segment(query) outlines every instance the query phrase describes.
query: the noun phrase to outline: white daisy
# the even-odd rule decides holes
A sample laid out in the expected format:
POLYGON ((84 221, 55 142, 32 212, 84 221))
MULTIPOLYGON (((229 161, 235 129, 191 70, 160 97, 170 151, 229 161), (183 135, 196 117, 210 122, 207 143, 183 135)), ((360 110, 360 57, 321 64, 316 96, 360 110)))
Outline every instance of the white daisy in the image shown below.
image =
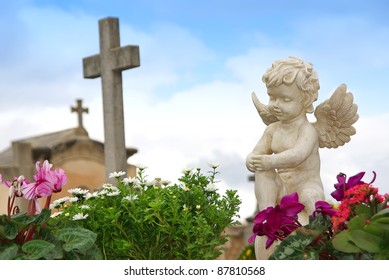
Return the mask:
POLYGON ((113 172, 109 174, 109 178, 118 178, 125 175, 127 173, 123 171, 118 171, 120 172, 113 172))
POLYGON ((205 190, 209 192, 214 192, 216 191, 216 187, 215 184, 211 183, 209 184, 205 187, 205 190))
POLYGON ((86 189, 76 188, 72 188, 74 189, 69 189, 68 192, 73 195, 84 195, 88 193, 90 191, 86 189))
POLYGON ((208 163, 209 166, 214 169, 218 168, 220 165, 217 163, 208 163))
POLYGON ((88 214, 85 214, 85 215, 82 213, 78 213, 72 217, 72 220, 82 220, 87 218, 88 216, 88 214))
POLYGON ((116 196, 120 194, 120 191, 119 190, 117 191, 110 192, 105 195, 110 196, 113 197, 111 196, 116 196))

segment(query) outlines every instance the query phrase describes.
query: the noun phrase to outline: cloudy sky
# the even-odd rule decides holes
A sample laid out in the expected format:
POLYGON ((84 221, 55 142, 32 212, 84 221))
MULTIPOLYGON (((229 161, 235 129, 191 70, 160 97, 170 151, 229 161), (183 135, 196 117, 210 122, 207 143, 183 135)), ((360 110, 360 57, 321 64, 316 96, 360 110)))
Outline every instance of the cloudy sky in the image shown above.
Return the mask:
POLYGON ((141 67, 123 72, 126 145, 140 150, 129 162, 148 166, 148 176, 176 181, 185 167, 201 167, 206 171, 208 162, 220 163, 220 187, 237 188, 243 201, 241 215, 245 217, 252 214, 255 208, 253 187, 244 163, 246 155, 252 150, 265 128, 252 104, 250 95, 253 90, 263 102, 267 102, 266 88, 261 81, 262 75, 274 60, 296 56, 312 62, 319 75, 321 87, 316 105, 328 98, 339 84, 345 83, 353 94, 359 109, 360 118, 356 125, 357 133, 347 145, 335 150, 322 149, 322 178, 328 195, 331 191, 336 176, 340 171, 350 175, 366 170, 366 181, 370 181, 373 170, 377 172, 376 184, 383 192, 389 192, 389 114, 388 110, 389 98, 388 86, 389 76, 389 4, 386 0, 357 1, 311 1, 199 0, 195 1, 175 0, 130 0, 83 0, 78 1, 18 0, 0 2, 0 132, 0 150, 5 149, 14 140, 77 126, 77 116, 69 112, 76 98, 82 98, 90 113, 84 117, 84 123, 92 139, 103 141, 101 79, 85 80, 82 74, 82 58, 99 53, 98 20, 107 17, 118 17, 120 21, 121 45, 140 45, 141 67))

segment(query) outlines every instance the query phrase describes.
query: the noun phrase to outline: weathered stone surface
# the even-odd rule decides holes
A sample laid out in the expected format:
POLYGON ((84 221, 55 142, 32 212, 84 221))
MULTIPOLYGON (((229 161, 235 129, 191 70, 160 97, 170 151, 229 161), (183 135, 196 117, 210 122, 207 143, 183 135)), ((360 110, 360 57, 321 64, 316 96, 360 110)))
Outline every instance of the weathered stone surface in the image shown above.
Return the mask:
POLYGON ((125 143, 124 117, 122 85, 122 76, 121 71, 140 66, 139 51, 139 46, 130 46, 120 47, 119 22, 118 18, 106 18, 99 21, 100 47, 100 54, 84 58, 83 62, 84 78, 94 78, 101 77, 102 81, 103 102, 104 124, 105 148, 105 164, 107 178, 109 173, 116 171, 125 171, 127 166, 127 161, 125 143))

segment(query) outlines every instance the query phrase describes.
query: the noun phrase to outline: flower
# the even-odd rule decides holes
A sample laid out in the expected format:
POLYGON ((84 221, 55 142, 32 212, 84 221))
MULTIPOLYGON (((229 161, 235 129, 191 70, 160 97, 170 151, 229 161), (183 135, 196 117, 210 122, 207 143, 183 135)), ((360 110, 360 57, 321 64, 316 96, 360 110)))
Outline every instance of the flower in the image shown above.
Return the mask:
MULTIPOLYGON (((256 223, 253 228, 254 236, 249 241, 253 241, 256 235, 264 235, 268 237, 266 247, 277 239, 281 241, 269 259, 389 259, 389 255, 387 239, 389 235, 389 209, 388 204, 389 194, 380 195, 377 188, 361 180, 365 172, 361 172, 347 179, 346 175, 341 173, 337 177, 338 183, 334 185, 335 189, 333 195, 335 199, 341 199, 338 208, 325 201, 316 201, 315 210, 309 218, 309 224, 294 231, 293 235, 283 238, 286 234, 280 237, 276 229, 285 225, 275 211, 277 206, 268 208, 260 212, 255 219, 256 223)), ((374 175, 373 182, 376 176, 375 171, 374 175)), ((294 228, 286 228, 289 230, 294 228)))
POLYGON ((54 213, 50 216, 53 218, 54 218, 62 214, 62 211, 59 211, 54 213))
POLYGON ((323 215, 327 215, 331 217, 338 212, 334 209, 332 205, 325 201, 317 201, 315 204, 315 210, 312 215, 314 219, 315 217, 316 219, 316 214, 319 213, 320 213, 323 215))
POLYGON ((120 194, 120 191, 119 190, 117 191, 110 192, 105 195, 110 196, 113 197, 111 196, 116 196, 120 194))
POLYGON ((60 192, 62 190, 62 186, 66 184, 67 180, 66 175, 62 169, 58 169, 54 171, 51 170, 52 166, 46 159, 41 167, 39 161, 36 164, 37 174, 33 175, 35 182, 21 185, 21 191, 24 197, 29 200, 38 198, 51 196, 52 193, 60 192))
POLYGON ((199 210, 201 209, 201 205, 196 205, 196 209, 199 210))
POLYGON ((206 191, 211 192, 215 192, 216 190, 216 185, 212 183, 209 183, 205 188, 206 191))
POLYGON ((138 195, 130 195, 123 197, 123 200, 132 201, 132 200, 136 200, 138 197, 138 195))
MULTIPOLYGON (((336 190, 331 193, 331 196, 335 198, 337 201, 341 201, 344 197, 344 193, 349 189, 355 186, 360 184, 364 184, 366 182, 361 181, 362 178, 365 174, 365 172, 361 172, 351 177, 346 181, 346 175, 342 173, 337 174, 337 179, 338 183, 334 184, 335 189, 336 190)), ((371 184, 375 181, 376 175, 377 174, 373 171, 374 176, 372 180, 369 184, 371 184)))
POLYGON ((122 171, 118 171, 120 172, 113 172, 109 174, 109 178, 117 178, 117 179, 126 174, 126 172, 122 171))
POLYGON ((189 209, 185 203, 182 207, 183 207, 183 211, 189 211, 189 209))
POLYGON ((141 171, 145 170, 147 167, 145 165, 139 164, 134 165, 141 171))
POLYGON ((72 220, 83 220, 87 218, 88 216, 88 214, 85 214, 85 215, 82 213, 78 213, 72 217, 72 220))
POLYGON ((208 163, 208 164, 211 168, 215 169, 219 167, 219 164, 217 163, 208 163))
POLYGON ((289 234, 297 228, 301 226, 298 220, 297 214, 304 209, 304 205, 298 202, 298 195, 296 192, 285 196, 281 199, 280 204, 275 206, 276 207, 271 206, 259 212, 254 219, 253 235, 249 239, 249 243, 253 242, 256 236, 267 236, 266 249, 270 247, 275 240, 282 240, 286 238, 289 234))
POLYGON ((129 178, 124 178, 122 181, 123 183, 128 184, 133 184, 137 182, 137 180, 134 176, 134 178, 127 177, 129 178))
POLYGON ((192 172, 193 168, 184 168, 182 171, 183 174, 187 175, 192 172))
POLYGON ((73 195, 81 195, 81 196, 85 195, 90 191, 86 189, 76 188, 72 188, 74 189, 69 189, 68 192, 73 195))

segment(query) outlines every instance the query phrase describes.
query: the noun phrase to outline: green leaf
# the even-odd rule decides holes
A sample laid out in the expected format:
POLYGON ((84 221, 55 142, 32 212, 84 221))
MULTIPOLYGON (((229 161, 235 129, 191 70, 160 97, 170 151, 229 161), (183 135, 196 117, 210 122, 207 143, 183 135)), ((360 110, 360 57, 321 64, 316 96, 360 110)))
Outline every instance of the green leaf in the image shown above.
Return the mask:
POLYGON ((50 210, 46 208, 44 208, 39 215, 37 215, 35 220, 35 224, 40 224, 40 225, 48 221, 50 217, 51 213, 51 210, 50 210))
POLYGON ((386 217, 389 217, 389 208, 386 208, 382 210, 375 214, 371 219, 372 221, 376 221, 374 220, 382 218, 386 217))
POLYGON ((389 224, 389 217, 382 217, 375 219, 374 222, 384 224, 389 224))
POLYGON ((353 230, 355 231, 350 231, 350 238, 355 244, 355 245, 364 250, 371 253, 378 253, 380 250, 380 245, 384 240, 381 238, 377 236, 363 230, 353 230))
POLYGON ((30 216, 28 215, 24 212, 23 212, 11 216, 11 220, 20 225, 22 225, 26 226, 30 224, 35 221, 36 217, 37 216, 30 216))
POLYGON ((83 258, 83 259, 88 260, 99 260, 103 259, 103 256, 99 248, 98 248, 95 243, 92 247, 87 250, 83 258))
POLYGON ((382 220, 380 219, 381 220, 377 220, 376 225, 383 229, 385 231, 387 232, 385 233, 389 233, 389 224, 385 223, 377 222, 382 220))
POLYGON ((269 258, 269 260, 302 260, 307 258, 307 254, 305 252, 306 246, 312 242, 312 237, 308 235, 293 235, 288 237, 279 244, 276 248, 274 252, 269 258))
POLYGON ((365 225, 363 229, 367 232, 377 236, 382 236, 382 238, 385 234, 385 230, 378 224, 374 222, 371 223, 366 225, 365 225))
POLYGON ((4 224, 4 235, 7 239, 12 240, 18 235, 18 229, 17 224, 11 221, 6 221, 4 224))
POLYGON ((324 229, 325 230, 332 225, 330 216, 324 215, 320 214, 322 213, 318 213, 314 219, 313 216, 311 216, 309 217, 310 221, 308 225, 306 227, 310 229, 317 230, 319 230, 321 233, 324 229))
POLYGON ((349 230, 354 230, 363 229, 366 223, 366 221, 368 218, 369 217, 365 214, 361 214, 354 217, 349 221, 347 225, 349 230))
POLYGON ((97 235, 93 232, 89 230, 82 228, 66 228, 57 231, 56 234, 61 240, 65 242, 63 245, 63 249, 67 252, 69 252, 73 250, 77 250, 79 252, 84 253, 91 247, 92 247, 96 239, 97 235))
POLYGON ((356 213, 357 215, 364 214, 368 216, 371 216, 371 210, 369 206, 362 204, 361 204, 356 207, 356 213))
POLYGON ((16 258, 18 251, 18 246, 14 243, 8 243, 10 244, 2 245, 0 247, 0 260, 11 260, 16 258))
POLYGON ((346 253, 358 253, 362 250, 358 247, 352 242, 350 238, 349 231, 345 230, 346 231, 342 231, 334 236, 332 243, 333 247, 337 250, 346 253))
POLYGON ((46 228, 47 229, 42 230, 39 236, 42 240, 47 241, 55 245, 55 247, 47 254, 44 257, 49 260, 58 259, 63 259, 63 250, 62 246, 63 242, 46 228))
POLYGON ((22 250, 27 254, 26 259, 31 259, 36 260, 42 258, 48 253, 55 247, 55 245, 49 242, 42 240, 32 240, 28 242, 27 242, 22 246, 22 250))

